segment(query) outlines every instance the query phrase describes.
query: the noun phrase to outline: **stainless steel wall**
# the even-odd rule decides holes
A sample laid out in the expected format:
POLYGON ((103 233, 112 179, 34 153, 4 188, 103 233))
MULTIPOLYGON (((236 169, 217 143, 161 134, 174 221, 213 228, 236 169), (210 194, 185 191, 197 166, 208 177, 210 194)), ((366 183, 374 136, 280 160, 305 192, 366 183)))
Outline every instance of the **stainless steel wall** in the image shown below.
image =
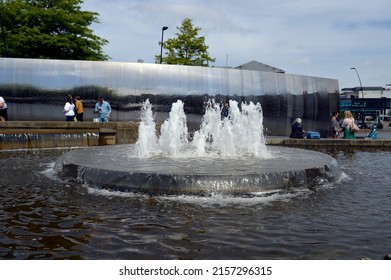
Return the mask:
POLYGON ((291 121, 297 117, 301 117, 307 130, 327 131, 330 113, 338 109, 339 95, 338 81, 334 79, 279 73, 208 67, 199 67, 137 63, 26 59, 0 58, 0 95, 6 99, 10 120, 64 120, 62 110, 67 94, 80 95, 86 107, 86 120, 93 120, 93 107, 98 97, 102 95, 110 102, 114 111, 110 121, 137 120, 141 101, 149 98, 158 114, 158 119, 164 119, 172 104, 178 99, 183 99, 189 122, 197 122, 203 113, 205 100, 213 97, 219 102, 226 99, 260 102, 264 111, 265 125, 271 135, 289 135, 291 121))

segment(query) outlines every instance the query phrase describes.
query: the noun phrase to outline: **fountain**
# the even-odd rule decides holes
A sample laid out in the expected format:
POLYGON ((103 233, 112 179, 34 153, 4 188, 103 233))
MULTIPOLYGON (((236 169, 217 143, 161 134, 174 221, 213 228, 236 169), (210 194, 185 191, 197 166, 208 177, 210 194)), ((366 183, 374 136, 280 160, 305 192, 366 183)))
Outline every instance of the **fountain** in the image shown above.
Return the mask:
POLYGON ((334 158, 322 153, 299 149, 266 146, 263 131, 263 115, 261 105, 252 103, 246 104, 230 100, 230 116, 222 119, 220 112, 220 106, 212 101, 207 102, 204 116, 199 131, 188 132, 183 102, 179 100, 173 104, 168 118, 161 126, 160 133, 156 135, 156 126, 151 105, 147 99, 142 105, 138 139, 136 144, 78 149, 67 153, 57 160, 54 169, 59 173, 95 188, 106 188, 111 190, 165 195, 176 194, 209 195, 213 194, 254 195, 272 191, 279 191, 294 188, 313 188, 333 182, 342 175, 334 158))

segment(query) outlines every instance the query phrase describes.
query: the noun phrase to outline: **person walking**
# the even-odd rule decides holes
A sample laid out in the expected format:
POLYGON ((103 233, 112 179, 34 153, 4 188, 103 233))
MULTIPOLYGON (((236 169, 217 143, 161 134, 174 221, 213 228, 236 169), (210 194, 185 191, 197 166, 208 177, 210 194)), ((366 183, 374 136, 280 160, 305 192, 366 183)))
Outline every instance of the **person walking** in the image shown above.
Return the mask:
POLYGON ((337 139, 341 131, 341 127, 340 126, 338 120, 339 113, 337 112, 333 112, 330 123, 329 134, 333 139, 337 139))
POLYGON ((76 96, 75 99, 75 110, 76 118, 78 122, 82 122, 84 121, 83 117, 84 113, 84 107, 82 102, 80 96, 76 96))
POLYGON ((66 121, 74 121, 75 115, 75 111, 74 113, 75 107, 75 106, 73 102, 72 96, 68 95, 66 101, 66 103, 63 110, 65 117, 66 117, 66 121))
POLYGON ((6 121, 8 120, 7 105, 3 97, 0 96, 0 121, 6 121))
POLYGON ((112 110, 110 104, 106 101, 104 99, 101 95, 98 99, 98 101, 95 106, 95 112, 98 113, 99 122, 108 122, 109 120, 109 116, 112 110))

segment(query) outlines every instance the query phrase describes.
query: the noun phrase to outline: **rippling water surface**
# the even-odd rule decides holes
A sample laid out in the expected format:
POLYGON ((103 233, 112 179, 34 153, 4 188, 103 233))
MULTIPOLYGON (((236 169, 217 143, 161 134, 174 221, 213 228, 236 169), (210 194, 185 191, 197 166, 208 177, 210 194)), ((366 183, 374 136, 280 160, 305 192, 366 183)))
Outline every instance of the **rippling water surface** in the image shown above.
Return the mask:
POLYGON ((55 161, 64 150, 41 150, 25 152, 0 152, 0 259, 7 259, 359 259, 363 257, 378 259, 391 252, 391 196, 389 162, 391 152, 381 151, 327 152, 335 158, 346 176, 341 181, 314 191, 307 190, 295 192, 275 193, 252 197, 234 197, 218 196, 206 197, 184 196, 164 196, 152 197, 128 193, 101 191, 56 177, 52 170, 55 161))

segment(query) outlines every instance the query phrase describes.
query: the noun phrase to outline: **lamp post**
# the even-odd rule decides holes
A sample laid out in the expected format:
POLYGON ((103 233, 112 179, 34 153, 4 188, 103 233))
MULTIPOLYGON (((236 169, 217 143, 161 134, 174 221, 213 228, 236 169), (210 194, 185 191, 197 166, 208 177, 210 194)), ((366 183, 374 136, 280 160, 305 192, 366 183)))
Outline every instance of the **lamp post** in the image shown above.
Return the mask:
MULTIPOLYGON (((356 68, 355 67, 351 67, 350 69, 355 70, 356 73, 359 80, 360 85, 362 93, 362 97, 364 100, 364 94, 362 85, 360 77, 358 72, 356 68)), ((362 109, 362 123, 363 127, 365 123, 365 111, 363 107, 362 109)))
POLYGON ((353 67, 349 69, 355 70, 356 73, 359 80, 361 90, 362 94, 362 98, 364 98, 364 94, 362 85, 360 77, 358 72, 356 68, 354 67, 353 67))
POLYGON ((162 28, 161 43, 161 47, 160 60, 160 64, 162 64, 163 47, 163 39, 164 31, 168 29, 168 28, 167 26, 163 26, 162 28))

